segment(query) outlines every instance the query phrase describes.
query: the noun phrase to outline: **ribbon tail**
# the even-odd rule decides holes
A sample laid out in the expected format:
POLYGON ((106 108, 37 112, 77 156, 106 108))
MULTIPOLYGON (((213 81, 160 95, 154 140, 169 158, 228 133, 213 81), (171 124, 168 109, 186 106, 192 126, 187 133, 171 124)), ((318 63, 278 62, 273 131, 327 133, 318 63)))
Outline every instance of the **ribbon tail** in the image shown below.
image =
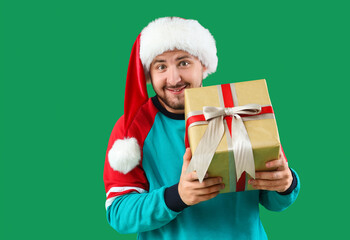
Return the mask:
POLYGON ((239 115, 235 115, 232 119, 232 144, 235 161, 236 168, 236 172, 237 180, 239 179, 244 171, 248 173, 251 177, 255 178, 255 166, 253 152, 251 143, 247 132, 242 119, 239 115))
POLYGON ((196 170, 199 181, 202 182, 208 169, 217 148, 224 134, 223 116, 222 116, 209 120, 208 126, 203 136, 199 142, 194 154, 187 168, 186 173, 191 172, 196 170))

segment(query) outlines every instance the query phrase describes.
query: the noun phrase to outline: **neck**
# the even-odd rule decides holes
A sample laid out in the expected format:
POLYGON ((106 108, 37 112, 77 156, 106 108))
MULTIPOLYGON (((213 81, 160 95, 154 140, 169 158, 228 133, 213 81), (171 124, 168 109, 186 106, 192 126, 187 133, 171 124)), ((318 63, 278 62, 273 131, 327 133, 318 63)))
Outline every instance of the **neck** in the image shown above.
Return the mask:
POLYGON ((168 111, 161 103, 158 97, 156 96, 155 96, 151 98, 153 103, 158 110, 166 116, 173 119, 178 120, 184 120, 184 112, 182 109, 182 113, 176 113, 168 111))

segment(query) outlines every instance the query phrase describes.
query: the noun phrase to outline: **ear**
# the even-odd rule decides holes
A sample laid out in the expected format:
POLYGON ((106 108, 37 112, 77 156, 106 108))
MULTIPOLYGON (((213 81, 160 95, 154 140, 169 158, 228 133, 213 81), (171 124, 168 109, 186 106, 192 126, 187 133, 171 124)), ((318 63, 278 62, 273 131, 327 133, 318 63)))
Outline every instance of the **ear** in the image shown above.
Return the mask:
POLYGON ((202 64, 203 70, 204 73, 207 69, 207 67, 202 64))

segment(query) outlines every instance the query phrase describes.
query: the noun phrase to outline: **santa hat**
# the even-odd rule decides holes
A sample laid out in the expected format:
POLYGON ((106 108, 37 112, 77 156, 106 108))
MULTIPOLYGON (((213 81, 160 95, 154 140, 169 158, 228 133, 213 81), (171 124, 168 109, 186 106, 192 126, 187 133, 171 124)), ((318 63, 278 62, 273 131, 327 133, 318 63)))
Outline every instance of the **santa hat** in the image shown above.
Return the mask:
POLYGON ((148 99, 146 83, 150 81, 149 69, 152 62, 155 57, 165 52, 177 49, 185 51, 199 59, 206 68, 203 74, 203 79, 216 71, 218 61, 215 40, 208 30, 206 29, 195 20, 189 20, 176 17, 163 17, 155 20, 149 23, 142 31, 137 38, 133 46, 129 62, 126 84, 124 106, 124 121, 125 139, 116 141, 109 153, 109 162, 114 170, 122 169, 125 174, 139 164, 141 158, 140 151, 136 154, 129 154, 139 148, 137 141, 128 138, 128 130, 133 119, 138 110, 148 99), (126 156, 131 158, 125 159, 126 156))
POLYGON ((155 57, 167 51, 176 49, 185 51, 198 58, 207 69, 203 74, 203 79, 207 77, 207 75, 216 71, 218 59, 216 55, 217 51, 214 38, 213 37, 208 30, 203 27, 195 20, 188 20, 176 17, 166 17, 164 18, 160 18, 153 21, 141 32, 140 57, 144 68, 146 79, 149 80, 149 69, 152 62, 155 57))

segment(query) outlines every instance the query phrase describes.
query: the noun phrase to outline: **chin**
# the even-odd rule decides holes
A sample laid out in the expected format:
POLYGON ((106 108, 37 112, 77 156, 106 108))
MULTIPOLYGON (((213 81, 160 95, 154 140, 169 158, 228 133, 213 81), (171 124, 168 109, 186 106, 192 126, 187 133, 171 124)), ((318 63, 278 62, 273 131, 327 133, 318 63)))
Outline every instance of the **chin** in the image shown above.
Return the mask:
POLYGON ((179 104, 171 106, 170 106, 172 109, 177 110, 184 110, 184 104, 179 104))
POLYGON ((166 101, 166 104, 170 107, 174 109, 179 110, 184 109, 184 97, 180 98, 182 99, 177 99, 174 101, 166 101))
POLYGON ((184 102, 173 102, 165 101, 164 103, 169 107, 175 110, 183 110, 184 108, 184 102))
POLYGON ((175 100, 170 100, 169 98, 159 97, 165 105, 169 108, 173 110, 184 110, 184 97, 180 98, 181 99, 176 98, 175 100))

